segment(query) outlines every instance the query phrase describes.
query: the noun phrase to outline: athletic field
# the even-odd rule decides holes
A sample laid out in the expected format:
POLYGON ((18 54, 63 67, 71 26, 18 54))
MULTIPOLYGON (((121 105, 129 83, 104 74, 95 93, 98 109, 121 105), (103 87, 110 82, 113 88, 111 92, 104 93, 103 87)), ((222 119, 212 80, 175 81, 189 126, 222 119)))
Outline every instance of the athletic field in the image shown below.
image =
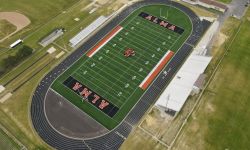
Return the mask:
POLYGON ((55 91, 108 129, 112 129, 120 123, 140 98, 161 71, 171 60, 187 38, 191 32, 192 28, 191 22, 188 17, 181 11, 175 8, 164 5, 151 5, 140 8, 133 13, 120 24, 113 29, 101 40, 69 68, 54 82, 51 88, 55 91))

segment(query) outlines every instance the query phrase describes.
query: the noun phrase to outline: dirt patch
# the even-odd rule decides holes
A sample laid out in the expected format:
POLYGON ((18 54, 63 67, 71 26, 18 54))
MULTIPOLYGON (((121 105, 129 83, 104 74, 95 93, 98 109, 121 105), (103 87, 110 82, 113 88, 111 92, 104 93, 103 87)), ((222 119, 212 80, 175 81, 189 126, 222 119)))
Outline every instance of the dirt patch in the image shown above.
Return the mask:
POLYGON ((197 121, 193 121, 193 123, 189 125, 191 126, 189 127, 191 131, 191 132, 196 133, 199 131, 200 127, 199 123, 197 121))
POLYGON ((214 46, 212 54, 215 55, 217 54, 218 50, 220 50, 221 45, 225 44, 224 43, 228 38, 229 37, 221 32, 217 35, 217 37, 216 38, 213 46, 214 46))
POLYGON ((3 41, 12 35, 19 31, 30 24, 31 22, 25 15, 15 12, 0 12, 0 20, 6 20, 15 26, 16 26, 16 30, 7 36, 0 40, 1 43, 3 41))
POLYGON ((228 36, 220 32, 216 40, 215 45, 216 46, 220 46, 225 42, 228 37, 228 36))
POLYGON ((110 0, 96 0, 97 3, 101 5, 107 4, 106 3, 110 0))
POLYGON ((214 105, 209 102, 208 101, 205 107, 205 108, 208 113, 211 112, 215 112, 215 107, 213 106, 214 105))

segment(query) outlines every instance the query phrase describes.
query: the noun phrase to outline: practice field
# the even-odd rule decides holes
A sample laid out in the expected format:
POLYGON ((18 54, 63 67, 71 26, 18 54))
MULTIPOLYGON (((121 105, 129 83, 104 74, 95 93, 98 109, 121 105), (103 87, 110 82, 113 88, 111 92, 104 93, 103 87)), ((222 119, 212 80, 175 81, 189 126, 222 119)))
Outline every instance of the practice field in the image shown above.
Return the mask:
POLYGON ((151 5, 140 8, 134 12, 119 25, 112 30, 90 50, 85 54, 67 70, 54 82, 51 88, 56 92, 64 97, 73 104, 82 110, 100 123, 108 129, 112 129, 120 123, 140 98, 164 67, 171 59, 191 33, 192 25, 187 15, 178 9, 164 5, 151 5))

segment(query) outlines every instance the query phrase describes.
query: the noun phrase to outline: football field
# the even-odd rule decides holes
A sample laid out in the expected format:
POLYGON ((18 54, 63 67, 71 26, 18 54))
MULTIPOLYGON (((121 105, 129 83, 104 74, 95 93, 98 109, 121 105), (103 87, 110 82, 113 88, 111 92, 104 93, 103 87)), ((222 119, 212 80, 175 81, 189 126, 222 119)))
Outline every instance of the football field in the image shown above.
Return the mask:
POLYGON ((170 62, 174 55, 182 45, 188 37, 192 30, 192 25, 187 15, 181 11, 173 7, 164 5, 151 5, 140 8, 134 12, 121 23, 113 29, 102 39, 76 62, 61 75, 53 84, 51 88, 66 99, 79 108, 108 129, 112 129, 120 123, 140 98, 164 67, 170 62))

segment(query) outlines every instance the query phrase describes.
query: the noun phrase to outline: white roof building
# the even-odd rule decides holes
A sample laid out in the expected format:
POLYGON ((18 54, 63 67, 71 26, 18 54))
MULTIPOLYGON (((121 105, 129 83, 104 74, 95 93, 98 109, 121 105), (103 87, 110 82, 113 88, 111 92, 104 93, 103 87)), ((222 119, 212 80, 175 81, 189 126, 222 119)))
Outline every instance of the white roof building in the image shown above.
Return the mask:
POLYGON ((23 42, 23 40, 19 39, 18 40, 11 44, 10 47, 11 48, 13 48, 19 44, 23 42))
POLYGON ((204 72, 212 58, 212 57, 203 56, 195 55, 193 52, 190 57, 189 57, 181 68, 177 73, 163 93, 161 95, 157 101, 155 105, 158 106, 173 110, 174 111, 179 112, 190 94, 192 92, 194 83, 195 83, 199 76, 204 72))
POLYGON ((210 62, 212 58, 213 57, 206 56, 207 47, 213 36, 216 32, 218 28, 219 24, 216 20, 210 27, 199 43, 196 46, 191 54, 187 59, 180 69, 176 74, 165 90, 163 92, 155 104, 157 107, 162 108, 171 112, 179 112, 185 103, 188 97, 194 89, 194 85, 201 74, 203 74, 205 70, 210 62))
POLYGON ((90 34, 104 23, 109 17, 101 16, 98 18, 88 26, 81 31, 68 42, 70 42, 70 46, 73 47, 77 46, 81 41, 82 41, 90 34))

